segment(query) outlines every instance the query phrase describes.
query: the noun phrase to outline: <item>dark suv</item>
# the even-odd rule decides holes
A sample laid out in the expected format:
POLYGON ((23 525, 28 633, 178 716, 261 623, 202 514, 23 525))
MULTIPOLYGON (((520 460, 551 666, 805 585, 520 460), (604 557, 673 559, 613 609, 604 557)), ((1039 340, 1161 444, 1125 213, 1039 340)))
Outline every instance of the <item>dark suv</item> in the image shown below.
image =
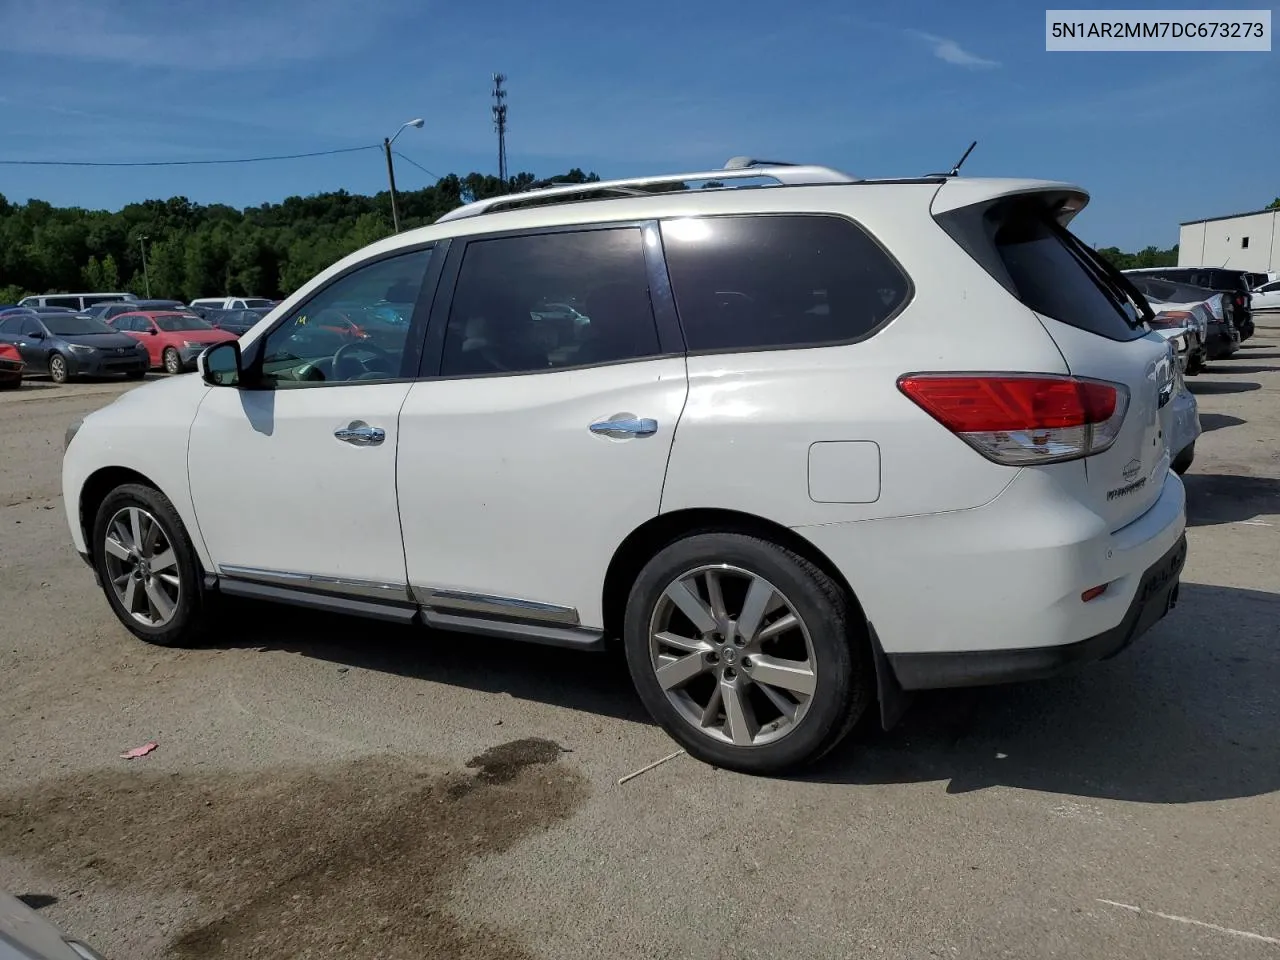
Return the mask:
POLYGON ((1136 276, 1152 277, 1211 290, 1229 295, 1229 302, 1232 307, 1232 321, 1239 332, 1241 341, 1249 339, 1255 331, 1251 308, 1252 302, 1248 272, 1243 270, 1210 266, 1180 267, 1141 268, 1124 271, 1132 278, 1136 276))

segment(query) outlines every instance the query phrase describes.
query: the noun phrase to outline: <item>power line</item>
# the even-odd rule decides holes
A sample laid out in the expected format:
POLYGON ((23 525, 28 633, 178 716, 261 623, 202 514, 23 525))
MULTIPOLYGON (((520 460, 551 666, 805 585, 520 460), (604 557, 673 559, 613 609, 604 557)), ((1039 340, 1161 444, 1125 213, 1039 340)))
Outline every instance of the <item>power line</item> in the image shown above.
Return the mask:
POLYGON ((420 170, 436 180, 442 179, 440 176, 429 170, 409 157, 398 151, 393 151, 394 155, 420 170))
POLYGON ((381 150, 383 145, 377 144, 296 154, 226 159, 155 161, 122 162, 114 161, 70 161, 48 160, 18 160, 0 159, 0 165, 16 166, 99 167, 150 167, 239 164, 309 158, 357 152, 367 150, 381 150))

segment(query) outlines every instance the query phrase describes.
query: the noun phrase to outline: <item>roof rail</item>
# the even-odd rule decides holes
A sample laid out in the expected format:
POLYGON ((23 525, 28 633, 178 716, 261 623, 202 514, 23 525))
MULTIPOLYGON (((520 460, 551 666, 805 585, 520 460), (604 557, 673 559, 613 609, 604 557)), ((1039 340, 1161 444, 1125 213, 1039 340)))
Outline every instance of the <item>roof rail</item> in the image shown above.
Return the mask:
POLYGON ((468 218, 507 208, 568 202, 578 199, 600 199, 612 197, 652 196, 663 191, 652 189, 667 185, 704 181, 720 183, 732 180, 770 179, 783 186, 847 183, 859 182, 857 178, 825 166, 791 164, 753 160, 745 157, 734 157, 724 169, 672 175, 663 175, 565 185, 533 190, 475 201, 450 211, 437 219, 437 223, 468 218))

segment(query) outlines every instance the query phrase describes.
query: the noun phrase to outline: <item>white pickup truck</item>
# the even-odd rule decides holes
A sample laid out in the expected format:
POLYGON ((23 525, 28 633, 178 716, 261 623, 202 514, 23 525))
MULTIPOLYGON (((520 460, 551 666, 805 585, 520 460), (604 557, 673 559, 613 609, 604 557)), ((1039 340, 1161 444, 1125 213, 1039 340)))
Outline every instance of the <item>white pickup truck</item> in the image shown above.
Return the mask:
POLYGON ((272 307, 277 302, 266 298, 254 297, 219 297, 217 298, 201 298, 190 301, 190 306, 227 310, 261 308, 272 307))

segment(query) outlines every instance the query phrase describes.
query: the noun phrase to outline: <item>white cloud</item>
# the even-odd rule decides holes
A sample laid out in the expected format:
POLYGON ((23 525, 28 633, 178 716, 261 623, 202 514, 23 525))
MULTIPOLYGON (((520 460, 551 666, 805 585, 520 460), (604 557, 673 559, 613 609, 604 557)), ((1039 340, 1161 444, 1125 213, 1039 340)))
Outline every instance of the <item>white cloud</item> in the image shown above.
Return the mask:
POLYGON ((932 47, 934 55, 939 59, 954 65, 971 68, 991 68, 1000 66, 1000 62, 981 57, 964 49, 954 40, 915 30, 909 32, 913 35, 929 43, 932 47))

